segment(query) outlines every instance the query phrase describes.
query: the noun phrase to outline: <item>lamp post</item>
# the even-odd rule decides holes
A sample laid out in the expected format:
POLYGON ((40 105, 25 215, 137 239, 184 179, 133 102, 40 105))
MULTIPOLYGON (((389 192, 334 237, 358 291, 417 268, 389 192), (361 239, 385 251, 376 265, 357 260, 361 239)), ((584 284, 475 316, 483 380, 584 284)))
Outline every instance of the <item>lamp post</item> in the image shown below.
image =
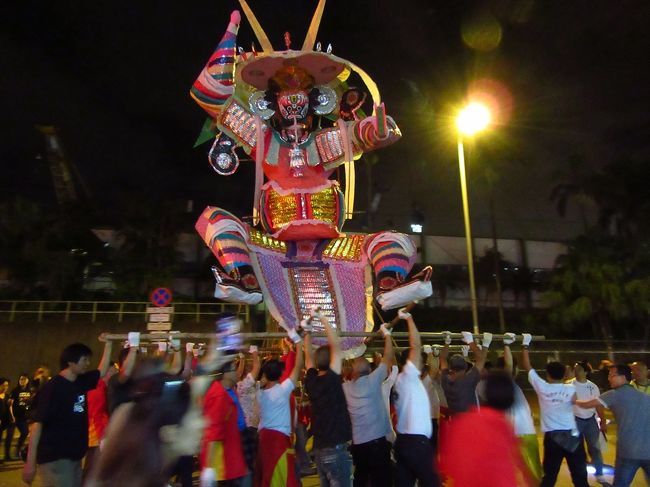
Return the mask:
POLYGON ((471 103, 461 110, 456 119, 456 124, 458 131, 458 155, 460 179, 467 253, 471 305, 473 325, 473 333, 478 334, 479 330, 476 288, 475 282, 471 230, 467 186, 465 164, 465 158, 463 140, 463 136, 472 136, 487 127, 490 121, 490 114, 488 110, 484 105, 477 103, 471 103))

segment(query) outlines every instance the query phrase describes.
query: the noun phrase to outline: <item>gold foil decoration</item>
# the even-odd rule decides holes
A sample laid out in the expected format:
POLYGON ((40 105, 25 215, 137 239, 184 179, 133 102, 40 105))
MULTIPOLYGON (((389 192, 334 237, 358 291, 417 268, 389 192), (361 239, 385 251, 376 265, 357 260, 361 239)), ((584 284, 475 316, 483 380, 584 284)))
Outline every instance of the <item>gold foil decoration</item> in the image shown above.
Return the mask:
POLYGON ((251 229, 249 235, 250 243, 253 245, 271 250, 280 251, 278 252, 286 253, 286 242, 275 239, 260 231, 255 229, 251 229))
POLYGON ((329 223, 336 223, 336 201, 337 199, 335 191, 332 187, 311 195, 311 202, 313 218, 319 220, 329 223))
POLYGON ((340 237, 332 240, 325 249, 323 253, 323 257, 333 259, 352 261, 358 261, 361 255, 364 239, 364 235, 350 235, 352 236, 340 237))

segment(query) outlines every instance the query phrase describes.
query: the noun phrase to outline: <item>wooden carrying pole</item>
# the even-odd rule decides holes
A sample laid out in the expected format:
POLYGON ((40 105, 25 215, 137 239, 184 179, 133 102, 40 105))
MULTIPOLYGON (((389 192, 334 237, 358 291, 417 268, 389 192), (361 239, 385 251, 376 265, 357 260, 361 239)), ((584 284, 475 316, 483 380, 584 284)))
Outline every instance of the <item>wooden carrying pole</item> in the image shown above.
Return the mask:
MULTIPOLYGON (((140 333, 140 340, 161 341, 169 338, 180 339, 199 339, 208 340, 220 336, 215 333, 188 333, 180 332, 178 333, 140 333)), ((238 333, 244 339, 279 339, 284 338, 288 335, 283 332, 255 332, 251 333, 238 333)), ((339 337, 369 337, 378 336, 379 332, 338 332, 339 337)), ((128 338, 127 334, 117 334, 105 333, 100 336, 100 341, 110 341, 125 340, 128 338)), ((445 334, 441 332, 420 332, 420 336, 434 341, 443 341, 445 334)), ((395 338, 408 338, 408 332, 394 332, 390 335, 395 338)), ((533 342, 545 340, 545 336, 541 335, 536 335, 532 337, 533 342)), ((457 340, 462 338, 462 333, 451 333, 451 338, 457 340)), ((312 337, 326 337, 326 333, 311 333, 312 337)), ((497 334, 493 334, 493 340, 499 340, 503 339, 503 335, 497 334)), ((477 334, 474 338, 482 338, 482 334, 477 334)), ((516 335, 520 342, 522 335, 516 335)))

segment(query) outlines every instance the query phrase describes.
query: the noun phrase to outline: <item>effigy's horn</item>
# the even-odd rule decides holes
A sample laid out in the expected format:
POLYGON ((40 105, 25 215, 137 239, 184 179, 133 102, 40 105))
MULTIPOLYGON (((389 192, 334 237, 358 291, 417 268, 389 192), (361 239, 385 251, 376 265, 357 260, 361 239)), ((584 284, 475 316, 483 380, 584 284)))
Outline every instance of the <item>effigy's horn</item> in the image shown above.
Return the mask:
POLYGON ((191 96, 211 117, 216 118, 221 111, 222 106, 234 92, 234 83, 236 48, 236 38, 241 18, 238 11, 233 10, 227 30, 203 69, 195 81, 190 91, 191 96))
POLYGON ((326 1, 327 0, 319 0, 317 7, 311 22, 305 39, 302 48, 303 51, 311 51, 314 49, 314 45, 321 21, 326 1))
POLYGON ((272 53, 273 49, 272 45, 268 37, 262 28, 261 25, 246 1, 247 0, 238 0, 256 36, 259 43, 262 48, 263 52, 268 53, 272 53))

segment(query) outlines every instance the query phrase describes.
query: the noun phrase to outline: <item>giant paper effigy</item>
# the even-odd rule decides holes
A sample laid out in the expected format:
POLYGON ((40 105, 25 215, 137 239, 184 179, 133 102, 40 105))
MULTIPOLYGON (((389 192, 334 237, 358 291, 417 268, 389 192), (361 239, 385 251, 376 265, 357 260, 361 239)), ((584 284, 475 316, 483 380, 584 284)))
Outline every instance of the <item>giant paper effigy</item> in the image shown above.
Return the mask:
MULTIPOLYGON (((235 173, 239 164, 238 149, 250 155, 255 163, 253 225, 248 225, 227 211, 216 207, 207 207, 196 222, 196 229, 218 260, 213 270, 216 280, 215 297, 232 302, 256 304, 264 300, 275 320, 286 329, 297 328, 313 306, 319 306, 335 328, 345 331, 372 331, 374 298, 385 311, 431 295, 430 267, 408 279, 417 250, 408 236, 393 232, 345 235, 341 231, 344 221, 352 217, 354 198, 354 161, 364 153, 389 145, 400 139, 401 133, 392 118, 386 115, 376 85, 364 71, 353 63, 332 54, 330 46, 324 53, 315 40, 325 1, 319 2, 302 49, 292 50, 286 34, 286 50, 275 51, 247 3, 239 0, 262 48, 260 52, 237 49, 236 38, 240 21, 240 12, 233 12, 226 32, 192 87, 191 96, 210 115, 216 134, 209 155, 210 164, 218 174, 226 176, 235 173), (372 96, 374 114, 366 117, 361 110, 366 96, 361 90, 349 87, 346 81, 353 71, 359 76, 372 96), (345 191, 332 177, 339 166, 345 174, 345 191)), ((342 347, 351 357, 364 352, 363 338, 343 338, 342 347)))

